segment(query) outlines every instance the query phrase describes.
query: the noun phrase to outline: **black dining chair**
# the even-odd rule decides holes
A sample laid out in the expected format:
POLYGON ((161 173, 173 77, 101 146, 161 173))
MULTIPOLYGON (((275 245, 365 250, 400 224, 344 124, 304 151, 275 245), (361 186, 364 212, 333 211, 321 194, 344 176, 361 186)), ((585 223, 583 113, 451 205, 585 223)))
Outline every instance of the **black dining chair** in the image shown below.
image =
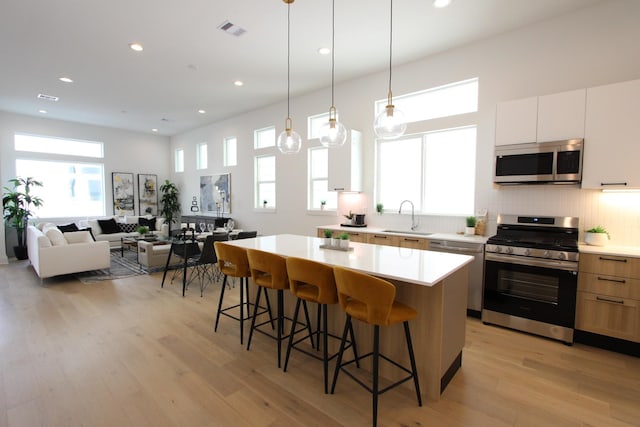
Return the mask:
POLYGON ((217 280, 221 273, 216 267, 218 261, 214 246, 215 241, 228 241, 228 234, 213 234, 206 237, 201 250, 200 257, 192 263, 193 269, 189 279, 189 283, 196 279, 200 281, 201 298, 203 293, 208 284, 217 280))

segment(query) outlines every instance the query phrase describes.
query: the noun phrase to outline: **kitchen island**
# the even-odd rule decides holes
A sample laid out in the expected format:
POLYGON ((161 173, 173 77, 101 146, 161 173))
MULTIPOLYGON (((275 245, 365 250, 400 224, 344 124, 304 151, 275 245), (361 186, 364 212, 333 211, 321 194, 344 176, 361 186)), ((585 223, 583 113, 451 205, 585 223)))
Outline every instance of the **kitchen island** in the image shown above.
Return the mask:
MULTIPOLYGON (((417 366, 423 395, 431 400, 438 400, 441 393, 461 365, 465 334, 467 295, 467 265, 473 260, 471 256, 353 242, 350 243, 351 250, 344 251, 321 248, 325 241, 320 238, 285 234, 232 241, 227 243, 241 247, 256 249, 285 256, 294 256, 336 266, 346 267, 386 279, 396 285, 396 299, 415 308, 419 315, 411 324, 417 366)), ((400 325, 396 325, 381 333, 381 353, 408 364, 403 334, 400 325)), ((354 322, 359 347, 363 353, 371 348, 370 329, 358 322, 354 322)), ((329 330, 340 335, 345 316, 337 305, 330 307, 329 330)), ((381 375, 393 380, 402 375, 394 368, 384 365, 381 368, 381 375)))

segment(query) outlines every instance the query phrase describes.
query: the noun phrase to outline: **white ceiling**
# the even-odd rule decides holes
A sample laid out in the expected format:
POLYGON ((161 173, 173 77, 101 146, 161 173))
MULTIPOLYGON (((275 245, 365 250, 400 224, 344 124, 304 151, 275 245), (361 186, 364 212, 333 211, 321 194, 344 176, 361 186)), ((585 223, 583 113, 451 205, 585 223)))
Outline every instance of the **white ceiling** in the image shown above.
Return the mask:
MULTIPOLYGON (((44 117, 38 110, 48 110, 45 117, 151 133, 153 127, 162 135, 172 135, 286 99, 286 31, 287 7, 282 0, 83 0, 0 0, 0 110, 44 117), (227 20, 245 29, 246 33, 240 37, 232 36, 216 28, 227 20), (142 42, 145 51, 136 54, 127 47, 132 42, 142 42), (58 103, 36 99, 38 93, 58 96, 58 103), (63 76, 71 77, 75 83, 62 83, 57 79, 63 76), (238 78, 246 84, 239 88, 231 83, 238 78)), ((447 9, 433 9, 431 0, 397 0, 394 5, 394 30, 393 63, 397 65, 591 5, 600 0, 455 0, 447 9)), ((389 0, 335 0, 336 6, 336 82, 385 70, 388 66, 389 0)), ((291 96, 330 86, 330 55, 320 56, 316 49, 331 44, 331 0, 299 0, 291 5, 291 96)))

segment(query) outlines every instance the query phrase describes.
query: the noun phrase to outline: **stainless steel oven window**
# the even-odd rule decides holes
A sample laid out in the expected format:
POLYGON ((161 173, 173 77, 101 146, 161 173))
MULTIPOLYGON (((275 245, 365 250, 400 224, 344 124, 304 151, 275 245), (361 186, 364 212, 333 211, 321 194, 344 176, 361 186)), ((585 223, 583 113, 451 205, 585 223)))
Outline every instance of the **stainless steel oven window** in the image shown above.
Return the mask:
POLYGON ((557 305, 559 296, 559 280, 557 276, 553 276, 541 274, 535 274, 503 269, 499 269, 497 279, 497 292, 503 294, 557 305))

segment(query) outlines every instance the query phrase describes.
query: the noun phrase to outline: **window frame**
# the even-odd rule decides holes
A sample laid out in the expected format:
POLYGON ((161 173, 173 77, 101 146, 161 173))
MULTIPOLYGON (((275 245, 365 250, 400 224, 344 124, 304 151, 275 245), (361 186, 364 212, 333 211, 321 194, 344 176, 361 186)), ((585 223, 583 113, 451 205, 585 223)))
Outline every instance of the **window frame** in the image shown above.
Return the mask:
POLYGON ((228 167, 233 166, 237 166, 237 137, 231 136, 224 138, 223 143, 223 166, 228 167), (230 149, 230 145, 233 145, 233 150, 230 149))
POLYGON ((184 150, 183 148, 179 148, 174 150, 174 172, 177 173, 184 173, 184 150))
POLYGON ((208 169, 208 142, 201 142, 196 145, 196 170, 203 170, 208 169))
POLYGON ((307 210, 317 212, 323 211, 331 213, 337 212, 337 192, 333 191, 329 191, 328 181, 329 179, 329 169, 328 165, 329 159, 329 148, 322 146, 313 146, 307 148, 307 210), (313 173, 314 171, 312 160, 314 152, 324 151, 327 156, 327 167, 324 175, 314 177, 313 173), (325 199, 327 201, 327 205, 323 208, 319 205, 314 205, 315 194, 314 193, 314 183, 324 181, 326 182, 326 188, 325 192, 328 193, 325 199))
POLYGON ((259 155, 254 157, 254 209, 262 211, 275 211, 277 204, 277 157, 273 154, 266 154, 264 155, 259 155), (273 159, 273 180, 261 179, 260 174, 260 161, 266 159, 273 159), (266 205, 268 206, 263 206, 264 195, 260 191, 260 184, 273 184, 274 193, 273 196, 273 202, 266 205))
MULTIPOLYGON (((276 141, 277 137, 276 133, 276 129, 274 125, 254 130, 254 149, 257 150, 274 147, 276 146, 276 141), (265 144, 261 144, 263 137, 262 135, 268 133, 273 133, 273 140, 269 141, 265 144)), ((268 138, 271 139, 271 137, 268 138)))

